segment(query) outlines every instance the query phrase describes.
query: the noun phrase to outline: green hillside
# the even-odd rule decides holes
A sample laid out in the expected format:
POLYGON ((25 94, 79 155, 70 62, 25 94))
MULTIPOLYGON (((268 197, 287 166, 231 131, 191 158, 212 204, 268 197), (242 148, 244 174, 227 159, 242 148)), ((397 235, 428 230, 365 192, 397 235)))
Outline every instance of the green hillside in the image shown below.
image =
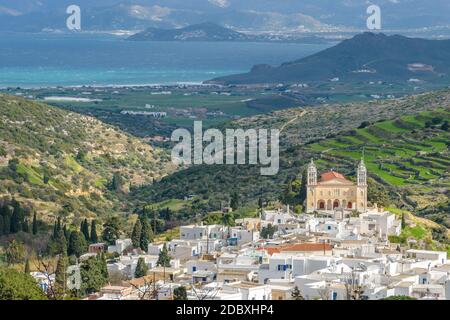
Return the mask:
POLYGON ((381 204, 392 205, 412 210, 417 214, 426 215, 436 221, 450 225, 443 218, 442 211, 448 210, 445 203, 445 193, 448 188, 448 149, 446 144, 449 134, 441 128, 448 119, 448 107, 450 103, 450 92, 446 90, 394 100, 372 101, 368 103, 356 103, 289 109, 242 119, 225 125, 224 127, 255 128, 279 128, 282 132, 280 136, 280 170, 276 176, 260 176, 259 166, 243 165, 197 165, 177 172, 152 185, 137 190, 133 196, 146 203, 156 203, 172 199, 181 199, 192 194, 196 195, 208 205, 199 214, 220 208, 221 203, 228 203, 233 192, 237 192, 241 206, 255 206, 260 198, 269 201, 280 199, 285 193, 291 181, 300 179, 305 166, 312 157, 316 159, 321 170, 333 168, 354 179, 354 170, 364 147, 370 175, 371 200, 381 204))
POLYGON ((72 113, 53 107, 19 98, 4 95, 0 95, 0 198, 14 198, 21 203, 37 211, 39 219, 52 221, 55 216, 62 216, 75 223, 83 217, 97 217, 126 211, 126 199, 130 188, 150 183, 171 171, 172 167, 165 152, 160 149, 153 148, 139 140, 93 118, 72 113))

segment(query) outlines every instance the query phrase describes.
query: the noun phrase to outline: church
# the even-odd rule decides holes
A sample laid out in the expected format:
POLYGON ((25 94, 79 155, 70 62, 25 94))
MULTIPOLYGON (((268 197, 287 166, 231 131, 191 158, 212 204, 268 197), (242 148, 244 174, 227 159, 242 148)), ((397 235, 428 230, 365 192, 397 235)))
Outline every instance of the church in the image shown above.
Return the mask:
POLYGON ((355 210, 361 213, 367 212, 367 169, 362 158, 357 168, 357 182, 355 183, 349 180, 340 173, 333 171, 329 171, 322 173, 319 180, 318 179, 316 166, 312 159, 307 170, 307 201, 306 209, 307 213, 311 213, 315 211, 329 211, 327 212, 347 210, 350 211, 355 210))

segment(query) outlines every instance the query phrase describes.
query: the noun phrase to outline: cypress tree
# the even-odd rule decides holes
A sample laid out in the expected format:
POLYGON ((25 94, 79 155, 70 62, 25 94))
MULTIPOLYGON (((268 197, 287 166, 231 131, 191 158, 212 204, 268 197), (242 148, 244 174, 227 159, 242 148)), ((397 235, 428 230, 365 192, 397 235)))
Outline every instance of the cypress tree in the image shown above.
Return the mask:
POLYGON ((17 210, 14 210, 11 218, 10 225, 10 232, 13 233, 13 234, 18 232, 22 230, 21 229, 19 213, 17 210))
POLYGON ((64 236, 67 241, 70 239, 70 232, 68 230, 66 225, 64 225, 63 228, 63 232, 64 236))
POLYGON ((56 230, 56 235, 58 235, 58 233, 62 230, 61 223, 61 217, 58 217, 57 221, 56 230))
POLYGON ((30 267, 29 260, 27 257, 24 268, 24 273, 26 274, 30 274, 30 267))
POLYGON ((307 196, 307 169, 305 168, 302 173, 302 176, 300 189, 299 196, 300 204, 302 204, 303 205, 306 200, 307 196))
POLYGON ((36 212, 34 212, 32 224, 32 231, 33 235, 36 235, 38 231, 37 219, 37 215, 36 212))
POLYGON ((106 257, 104 253, 103 252, 99 255, 99 259, 101 268, 101 272, 106 282, 109 278, 109 275, 107 265, 106 257))
POLYGON ((141 219, 141 223, 142 229, 141 227, 140 246, 141 250, 147 252, 148 248, 148 244, 152 241, 153 235, 152 231, 148 222, 147 219, 142 217, 141 219))
POLYGON ((132 233, 131 238, 133 245, 133 247, 137 248, 140 247, 141 234, 142 230, 142 225, 140 221, 140 219, 138 219, 134 225, 132 233))
POLYGON ((96 229, 96 221, 94 220, 92 220, 91 225, 90 239, 91 243, 97 243, 98 241, 98 237, 96 229))
POLYGON ((11 218, 9 214, 8 214, 2 218, 4 218, 4 230, 3 234, 6 235, 10 234, 10 230, 11 218))
POLYGON ((73 231, 70 236, 67 252, 70 257, 70 255, 74 255, 77 257, 79 257, 86 252, 87 245, 83 235, 76 231, 73 231))
POLYGON ((239 207, 239 196, 237 192, 233 192, 233 194, 231 196, 230 206, 233 210, 234 211, 238 209, 239 207))
POLYGON ((0 216, 0 235, 1 237, 4 233, 4 218, 1 214, 0 216))
POLYGON ((144 258, 140 257, 138 260, 138 262, 135 271, 135 275, 134 273, 135 278, 139 278, 143 277, 147 275, 148 267, 146 263, 145 262, 144 258))
POLYGON ((28 219, 25 219, 22 224, 22 231, 28 233, 29 231, 28 219))
POLYGON ((57 235, 53 242, 54 254, 67 254, 68 244, 67 245, 67 240, 62 230, 59 230, 57 235))
POLYGON ((404 229, 406 226, 405 215, 406 214, 402 213, 401 220, 401 229, 404 229))
POLYGON ((57 239, 57 223, 55 220, 53 230, 52 239, 55 240, 57 239))
POLYGON ((85 219, 82 223, 81 227, 81 231, 84 236, 86 241, 88 242, 90 241, 89 226, 87 219, 85 219))
POLYGON ((65 292, 65 290, 67 282, 67 269, 69 265, 69 263, 67 255, 63 254, 61 254, 58 260, 56 269, 55 274, 55 282, 57 286, 58 291, 62 291, 63 295, 65 292))
POLYGON ((160 253, 159 256, 157 263, 158 266, 166 267, 170 267, 170 262, 171 258, 169 255, 166 243, 164 243, 163 248, 160 253))

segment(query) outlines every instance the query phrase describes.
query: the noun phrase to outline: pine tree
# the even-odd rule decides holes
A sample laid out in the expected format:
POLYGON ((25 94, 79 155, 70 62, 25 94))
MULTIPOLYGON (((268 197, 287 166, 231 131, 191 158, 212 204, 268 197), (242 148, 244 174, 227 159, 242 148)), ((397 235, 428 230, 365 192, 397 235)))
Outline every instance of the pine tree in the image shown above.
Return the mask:
POLYGON ((89 225, 87 219, 85 219, 82 223, 81 227, 81 231, 85 238, 86 242, 89 242, 90 240, 89 225))
POLYGON ((37 215, 36 212, 34 212, 32 224, 32 231, 33 235, 36 235, 38 231, 37 219, 37 215))
POLYGON ((96 221, 94 220, 92 220, 91 225, 90 239, 91 243, 98 243, 98 237, 96 229, 96 221))
POLYGON ((133 245, 134 248, 136 248, 140 247, 141 234, 142 230, 142 225, 140 219, 138 219, 134 225, 132 233, 131 238, 133 245))
POLYGON ((144 258, 140 257, 138 260, 138 262, 135 271, 135 278, 139 278, 143 277, 147 275, 148 267, 146 263, 145 262, 144 258))
POLYGON ((170 262, 171 258, 169 255, 166 243, 164 243, 163 247, 159 255, 159 257, 157 263, 158 266, 166 267, 170 267, 170 262))

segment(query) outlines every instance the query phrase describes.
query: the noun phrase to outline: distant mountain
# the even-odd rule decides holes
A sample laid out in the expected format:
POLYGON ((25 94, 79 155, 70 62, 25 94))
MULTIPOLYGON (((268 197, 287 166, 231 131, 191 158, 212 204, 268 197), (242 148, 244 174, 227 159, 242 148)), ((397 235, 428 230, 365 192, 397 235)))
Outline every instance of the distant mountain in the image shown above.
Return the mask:
POLYGON ((250 39, 249 37, 242 33, 237 32, 227 28, 225 28, 213 23, 203 23, 201 24, 192 25, 184 28, 174 29, 167 29, 149 28, 142 32, 136 34, 130 37, 129 40, 144 41, 237 41, 250 39))
MULTIPOLYGON (((142 30, 150 27, 159 28, 177 28, 209 21, 239 29, 268 30, 287 31, 285 30, 316 31, 332 26, 337 27, 365 29, 367 16, 366 10, 370 2, 363 0, 338 0, 334 1, 324 0, 284 0, 280 1, 266 0, 106 0, 76 0, 22 0, 18 1, 0 0, 0 31, 40 31, 44 29, 65 29, 66 7, 75 3, 82 8, 82 25, 84 30, 113 30, 117 29, 142 30)), ((448 26, 450 19, 450 2, 446 0, 377 0, 376 4, 381 7, 383 28, 396 29, 448 26)))
POLYGON ((128 38, 128 40, 139 41, 241 41, 264 42, 292 42, 313 44, 326 43, 326 39, 315 36, 289 36, 261 34, 246 34, 235 31, 229 28, 223 27, 217 24, 206 22, 207 23, 196 24, 187 27, 172 29, 148 28, 144 31, 138 33, 128 38))
POLYGON ((383 34, 363 33, 330 48, 308 57, 295 61, 285 63, 277 67, 266 65, 257 65, 248 73, 217 78, 208 82, 227 84, 275 83, 286 82, 319 81, 362 81, 366 80, 401 81, 412 79, 431 81, 442 79, 449 79, 450 71, 450 40, 427 40, 415 38, 409 38, 397 35, 389 36, 383 34))

